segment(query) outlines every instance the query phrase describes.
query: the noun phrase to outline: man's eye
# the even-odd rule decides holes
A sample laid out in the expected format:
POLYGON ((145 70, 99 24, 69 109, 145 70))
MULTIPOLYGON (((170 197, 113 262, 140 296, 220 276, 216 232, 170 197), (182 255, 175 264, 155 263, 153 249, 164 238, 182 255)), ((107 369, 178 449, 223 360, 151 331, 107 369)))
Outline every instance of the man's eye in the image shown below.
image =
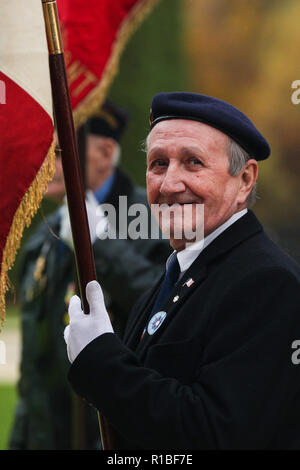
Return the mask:
POLYGON ((157 160, 153 161, 151 166, 154 167, 161 167, 166 165, 166 162, 163 160, 157 160))
POLYGON ((191 158, 189 161, 190 164, 195 165, 202 165, 201 159, 200 161, 198 158, 191 158))

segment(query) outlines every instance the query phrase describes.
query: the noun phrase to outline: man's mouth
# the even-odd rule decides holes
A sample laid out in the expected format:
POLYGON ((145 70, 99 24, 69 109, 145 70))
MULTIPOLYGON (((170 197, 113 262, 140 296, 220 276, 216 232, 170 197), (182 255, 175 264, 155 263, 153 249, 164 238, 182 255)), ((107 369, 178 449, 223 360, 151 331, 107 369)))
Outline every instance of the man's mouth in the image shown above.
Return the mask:
POLYGON ((162 204, 169 206, 169 207, 177 205, 177 206, 180 205, 180 206, 196 204, 202 204, 202 202, 198 201, 177 201, 179 202, 175 201, 177 202, 160 202, 159 205, 164 205, 162 204))

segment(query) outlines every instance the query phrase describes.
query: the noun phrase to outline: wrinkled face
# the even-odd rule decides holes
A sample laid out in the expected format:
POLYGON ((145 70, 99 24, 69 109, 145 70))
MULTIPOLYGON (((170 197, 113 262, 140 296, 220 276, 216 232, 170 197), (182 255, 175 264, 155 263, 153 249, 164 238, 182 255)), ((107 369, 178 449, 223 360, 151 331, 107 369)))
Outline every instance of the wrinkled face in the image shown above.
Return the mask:
MULTIPOLYGON (((245 181, 241 174, 237 176, 231 176, 228 171, 229 163, 227 150, 228 144, 228 138, 221 132, 207 125, 194 121, 174 119, 160 122, 152 130, 148 139, 147 168, 147 191, 149 204, 166 204, 170 206, 176 203, 180 205, 183 214, 187 205, 192 206, 192 228, 195 230, 197 204, 204 204, 204 235, 206 236, 220 226, 236 212, 246 207, 246 199, 253 185, 245 181)), ((184 236, 180 240, 174 237, 174 231, 178 222, 174 216, 170 221, 170 244, 175 249, 180 250, 185 248, 187 241, 184 236)), ((161 228, 163 215, 159 220, 161 228)))

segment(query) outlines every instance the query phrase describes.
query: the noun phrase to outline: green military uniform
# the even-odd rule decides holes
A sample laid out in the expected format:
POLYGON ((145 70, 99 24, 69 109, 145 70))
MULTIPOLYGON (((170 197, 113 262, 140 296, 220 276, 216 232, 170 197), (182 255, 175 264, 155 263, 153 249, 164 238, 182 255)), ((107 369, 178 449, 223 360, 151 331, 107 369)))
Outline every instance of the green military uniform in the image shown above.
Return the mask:
MULTIPOLYGON (((72 447, 73 412, 72 407, 72 393, 66 378, 69 365, 63 336, 63 332, 66 324, 68 300, 74 292, 75 269, 73 252, 52 234, 44 222, 37 230, 26 245, 20 277, 21 292, 22 354, 19 385, 19 398, 10 443, 10 449, 68 449, 72 447)), ((151 287, 161 272, 170 250, 168 242, 163 240, 120 239, 97 240, 93 245, 97 277, 103 288, 107 307, 112 316, 112 320, 115 331, 121 336, 130 310, 138 297, 151 287)), ((127 176, 117 168, 113 186, 106 201, 118 208, 118 195, 126 195, 128 199, 128 207, 135 203, 147 204, 145 191, 134 186, 127 176)), ((87 448, 95 448, 99 439, 99 431, 95 409, 88 408, 87 448)), ((48 223, 55 235, 60 233, 60 211, 48 218, 48 223)))

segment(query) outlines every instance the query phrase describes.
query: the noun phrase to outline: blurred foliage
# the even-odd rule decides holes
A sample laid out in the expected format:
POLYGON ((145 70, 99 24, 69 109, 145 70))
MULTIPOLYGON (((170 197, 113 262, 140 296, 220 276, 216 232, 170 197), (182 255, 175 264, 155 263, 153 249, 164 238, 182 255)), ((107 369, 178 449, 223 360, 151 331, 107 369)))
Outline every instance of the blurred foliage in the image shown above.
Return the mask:
POLYGON ((190 67, 190 85, 193 90, 227 100, 245 112, 267 138, 272 148, 271 159, 260 163, 260 176, 258 184, 258 192, 260 199, 255 207, 256 213, 268 224, 280 231, 287 230, 291 233, 300 231, 300 213, 298 201, 300 194, 299 180, 300 168, 299 147, 300 139, 298 127, 300 106, 292 105, 291 98, 292 92, 291 85, 294 80, 299 79, 299 56, 300 30, 299 26, 300 4, 298 0, 254 0, 250 1, 230 0, 185 0, 185 29, 184 33, 186 53, 190 67))
POLYGON ((0 384, 0 414, 1 418, 0 435, 0 450, 8 450, 8 442, 13 421, 13 415, 17 400, 17 394, 16 387, 12 384, 0 384))

